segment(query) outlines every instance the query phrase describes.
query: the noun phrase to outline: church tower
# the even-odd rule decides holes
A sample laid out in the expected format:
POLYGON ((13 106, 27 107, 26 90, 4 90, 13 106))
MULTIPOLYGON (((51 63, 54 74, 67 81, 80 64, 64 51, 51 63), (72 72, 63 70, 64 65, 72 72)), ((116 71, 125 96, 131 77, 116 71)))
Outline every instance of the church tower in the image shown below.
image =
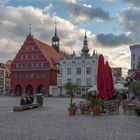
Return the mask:
POLYGON ((59 54, 59 42, 60 40, 58 36, 57 37, 57 33, 56 20, 55 22, 55 32, 53 37, 52 38, 52 46, 59 54))
POLYGON ((85 57, 89 56, 88 51, 89 53, 88 44, 86 33, 86 29, 85 31, 85 34, 83 44, 82 52, 82 56, 87 56, 85 57))

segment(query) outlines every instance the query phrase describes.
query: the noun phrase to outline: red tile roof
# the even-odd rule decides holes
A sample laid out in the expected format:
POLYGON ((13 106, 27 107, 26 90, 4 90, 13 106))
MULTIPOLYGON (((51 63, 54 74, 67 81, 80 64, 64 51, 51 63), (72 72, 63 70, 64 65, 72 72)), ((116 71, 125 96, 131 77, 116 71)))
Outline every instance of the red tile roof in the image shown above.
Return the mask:
POLYGON ((56 69, 56 64, 59 64, 61 58, 65 55, 66 57, 71 56, 66 53, 62 51, 61 51, 58 53, 54 48, 47 44, 39 40, 35 39, 34 40, 35 42, 37 46, 38 46, 42 53, 45 57, 50 63, 50 68, 56 69))
POLYGON ((59 63, 60 59, 60 54, 58 53, 57 52, 54 48, 47 44, 39 40, 35 39, 34 40, 36 44, 39 48, 44 56, 49 62, 50 64, 50 68, 56 69, 56 66, 55 65, 59 63))

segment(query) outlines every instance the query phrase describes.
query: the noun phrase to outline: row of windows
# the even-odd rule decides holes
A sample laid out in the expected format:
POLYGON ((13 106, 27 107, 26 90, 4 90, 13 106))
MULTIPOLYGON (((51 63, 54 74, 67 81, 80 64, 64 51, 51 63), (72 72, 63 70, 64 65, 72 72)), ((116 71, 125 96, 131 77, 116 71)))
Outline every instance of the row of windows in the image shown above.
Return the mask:
MULTIPOLYGON (((87 86, 91 86, 91 78, 87 78, 86 80, 86 84, 87 86)), ((77 78, 76 81, 76 82, 80 87, 81 83, 81 78, 77 78)), ((72 79, 68 78, 67 81, 69 83, 73 82, 72 81, 72 79)))
POLYGON ((132 54, 132 58, 133 60, 138 59, 139 61, 140 57, 140 56, 138 56, 134 54, 132 54))
POLYGON ((27 74, 29 73, 24 74, 20 73, 21 74, 14 74, 14 79, 23 79, 21 78, 30 79, 28 78, 33 79, 33 78, 40 79, 45 79, 46 77, 46 73, 42 73, 42 74, 37 73, 36 75, 33 73, 27 74))
POLYGON ((29 51, 27 50, 38 50, 38 47, 36 46, 26 46, 25 49, 25 50, 29 51))
POLYGON ((20 54, 17 56, 21 59, 30 59, 28 58, 35 59, 44 58, 43 55, 37 54, 31 54, 33 55, 27 54, 20 54))
MULTIPOLYGON (((86 74, 91 74, 91 67, 87 67, 86 70, 86 74)), ((72 74, 72 69, 71 68, 67 68, 67 74, 70 75, 72 74)), ((77 74, 81 74, 81 68, 77 68, 76 71, 77 74)))
POLYGON ((17 69, 24 68, 44 68, 44 63, 32 62, 31 65, 29 63, 19 64, 21 63, 17 64, 16 63, 16 67, 17 69))

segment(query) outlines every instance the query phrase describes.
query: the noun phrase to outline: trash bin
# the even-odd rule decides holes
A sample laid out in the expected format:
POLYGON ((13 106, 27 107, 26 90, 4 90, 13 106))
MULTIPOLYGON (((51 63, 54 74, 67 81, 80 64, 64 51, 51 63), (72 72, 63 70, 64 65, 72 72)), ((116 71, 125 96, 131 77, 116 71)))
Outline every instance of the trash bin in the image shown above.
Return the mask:
POLYGON ((43 103, 43 94, 39 94, 41 93, 37 94, 37 104, 41 105, 42 107, 43 103))

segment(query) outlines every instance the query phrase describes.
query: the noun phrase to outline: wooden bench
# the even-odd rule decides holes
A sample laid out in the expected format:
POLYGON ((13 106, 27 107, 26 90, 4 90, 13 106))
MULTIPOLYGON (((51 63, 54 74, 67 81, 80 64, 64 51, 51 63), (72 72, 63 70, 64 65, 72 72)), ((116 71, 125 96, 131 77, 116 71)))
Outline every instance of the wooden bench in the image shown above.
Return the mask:
POLYGON ((39 107, 39 105, 37 104, 30 104, 28 105, 17 105, 13 106, 13 111, 21 111, 35 108, 39 107))

